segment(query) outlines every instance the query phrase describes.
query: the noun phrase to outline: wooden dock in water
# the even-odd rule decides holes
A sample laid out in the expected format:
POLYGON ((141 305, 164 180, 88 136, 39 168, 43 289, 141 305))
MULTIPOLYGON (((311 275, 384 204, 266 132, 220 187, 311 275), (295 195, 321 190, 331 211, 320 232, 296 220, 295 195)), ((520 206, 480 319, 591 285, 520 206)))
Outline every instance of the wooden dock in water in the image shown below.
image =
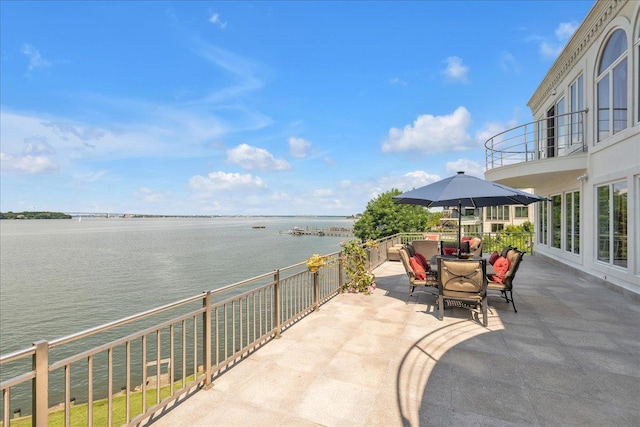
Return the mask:
POLYGON ((313 228, 314 229, 295 227, 293 229, 285 231, 281 231, 280 234, 305 235, 321 236, 344 237, 354 237, 353 230, 354 229, 343 227, 313 228))

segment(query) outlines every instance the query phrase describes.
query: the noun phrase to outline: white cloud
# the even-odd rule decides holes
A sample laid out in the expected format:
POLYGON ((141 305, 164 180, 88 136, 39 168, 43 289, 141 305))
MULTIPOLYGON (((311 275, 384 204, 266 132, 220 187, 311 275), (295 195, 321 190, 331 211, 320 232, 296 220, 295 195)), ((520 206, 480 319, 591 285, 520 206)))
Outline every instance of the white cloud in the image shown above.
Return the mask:
POLYGON ((509 72, 514 72, 519 73, 522 69, 522 67, 513 54, 506 51, 501 53, 499 61, 500 66, 502 70, 509 72))
MULTIPOLYGON (((273 123, 269 117, 247 106, 243 99, 246 94, 259 89, 264 85, 258 76, 262 67, 252 61, 198 40, 194 48, 208 63, 210 69, 230 73, 232 84, 205 94, 200 98, 181 103, 155 103, 129 98, 117 98, 96 94, 84 94, 74 100, 83 104, 85 111, 95 112, 95 117, 121 118, 119 122, 112 119, 107 126, 48 113, 9 111, 5 108, 0 110, 0 138, 5 156, 6 170, 46 171, 58 168, 76 175, 78 171, 73 169, 85 160, 111 161, 130 158, 185 157, 200 157, 214 153, 223 148, 215 144, 236 132, 261 129, 273 123), (28 155, 32 157, 25 157, 19 165, 16 160, 28 155)), ((41 67, 50 64, 32 45, 23 45, 23 53, 31 59, 30 68, 41 67)), ((276 162, 277 167, 287 167, 286 162, 276 162)))
POLYGON ((446 59, 447 66, 443 72, 443 73, 449 81, 455 82, 466 83, 469 70, 469 68, 463 64, 462 59, 456 56, 451 56, 446 59))
POLYGON ((568 41, 574 33, 578 26, 576 23, 560 23, 554 33, 555 38, 552 41, 546 40, 541 41, 539 49, 541 55, 546 58, 551 59, 555 59, 561 52, 568 41))
POLYGON ((47 128, 51 128, 58 135, 65 140, 72 136, 84 141, 98 140, 99 139, 106 135, 106 131, 102 129, 80 126, 65 122, 42 122, 41 125, 47 128))
POLYGON ((264 190, 268 187, 260 177, 255 177, 250 174, 228 173, 220 171, 209 172, 206 177, 199 175, 192 177, 189 181, 190 188, 198 192, 201 196, 212 197, 216 192, 225 191, 252 192, 264 190))
POLYGON ((290 155, 297 158, 302 158, 306 157, 309 152, 311 147, 311 143, 301 138, 294 137, 290 137, 288 141, 290 151, 290 155))
POLYGON ((242 103, 237 101, 247 94, 262 88, 264 85, 263 80, 257 76, 264 73, 261 66, 255 62, 242 56, 223 49, 201 40, 196 39, 195 52, 204 59, 210 63, 229 73, 237 82, 235 85, 224 88, 213 93, 202 99, 195 101, 195 103, 215 103, 223 101, 235 101, 239 108, 245 108, 242 103))
POLYGON ((15 171, 30 174, 36 174, 49 173, 57 170, 61 167, 57 164, 47 156, 34 156, 30 155, 22 156, 15 156, 1 152, 0 153, 0 160, 3 171, 15 171))
POLYGON ((331 157, 329 156, 325 156, 324 155, 323 160, 328 166, 332 167, 336 167, 337 166, 337 162, 331 157))
POLYGON ((440 180, 440 176, 431 174, 424 171, 418 170, 405 173, 404 175, 392 177, 385 177, 379 178, 376 184, 379 189, 380 194, 395 188, 404 192, 416 188, 421 187, 440 180))
MULTIPOLYGON (((475 137, 476 141, 484 146, 484 144, 488 139, 493 137, 501 133, 506 130, 511 129, 517 126, 517 122, 515 119, 504 123, 494 122, 488 122, 484 124, 482 128, 475 132, 475 137)), ((502 140, 502 136, 499 136, 494 139, 494 144, 502 140)))
POLYGON ((484 167, 479 163, 475 161, 467 159, 458 159, 457 161, 451 162, 446 162, 446 170, 449 175, 453 175, 462 170, 467 175, 475 176, 480 178, 484 178, 484 167))
POLYGON ((334 191, 333 190, 328 188, 323 188, 325 189, 318 189, 314 190, 312 194, 314 198, 317 198, 330 197, 334 195, 334 191))
POLYGON ((218 26, 221 29, 225 29, 227 25, 227 23, 222 21, 218 13, 215 13, 209 18, 209 22, 213 24, 218 26))
POLYGON ((240 144, 240 145, 232 149, 227 150, 227 160, 232 163, 236 164, 247 170, 274 171, 286 170, 291 169, 291 165, 284 159, 277 159, 265 149, 260 148, 248 145, 249 144, 240 144))
POLYGON ((43 68, 51 66, 51 62, 42 57, 41 53, 35 48, 29 44, 23 44, 21 52, 28 57, 29 61, 28 69, 33 70, 37 68, 43 68))
POLYGON ((545 41, 540 44, 540 53, 543 57, 551 59, 555 59, 561 52, 563 48, 563 45, 555 44, 550 43, 545 41))
POLYGON ((278 204, 282 203, 280 202, 285 202, 290 200, 290 197, 288 193, 281 191, 276 191, 271 194, 269 198, 271 200, 279 203, 278 204))
POLYGON ((146 187, 141 187, 135 194, 136 198, 141 198, 144 202, 151 203, 157 203, 165 200, 166 194, 161 192, 156 192, 146 187))
MULTIPOLYGON (((82 159, 101 160, 114 160, 126 158, 183 157, 194 157, 211 152, 213 142, 234 131, 211 117, 200 116, 197 112, 187 112, 176 109, 139 103, 123 106, 122 112, 136 122, 132 123, 112 123, 109 129, 84 123, 72 122, 66 118, 48 117, 30 114, 0 111, 0 138, 3 152, 10 155, 27 154, 46 154, 61 165, 72 164, 82 159), (154 111, 150 117, 135 117, 138 111, 154 111)), ((124 101, 120 105, 128 103, 124 101)))
POLYGON ((23 153, 31 155, 50 155, 55 154, 55 149, 48 143, 47 139, 41 136, 35 136, 24 139, 24 144, 23 153))
POLYGON ((570 23, 560 23, 558 27, 555 31, 556 38, 560 41, 568 41, 574 33, 578 27, 577 23, 572 22, 570 23))
POLYGON ((341 214, 348 213, 355 213, 364 211, 368 202, 382 194, 396 188, 402 191, 406 191, 438 181, 441 177, 418 170, 399 175, 378 177, 360 181, 343 180, 330 189, 317 189, 311 192, 314 198, 294 199, 291 204, 299 203, 307 205, 308 208, 314 208, 341 214), (312 204, 308 204, 311 199, 312 204))
POLYGON ((388 82, 392 85, 407 86, 407 82, 405 80, 398 78, 393 78, 388 82))
POLYGON ((406 125, 403 129, 391 128, 387 138, 382 145, 382 152, 405 151, 415 150, 426 153, 457 151, 463 151, 473 148, 472 140, 467 131, 471 123, 471 114, 463 107, 458 107, 452 114, 442 116, 422 115, 417 118, 412 125, 406 125))
POLYGON ((80 174, 73 174, 73 178, 76 183, 80 185, 85 185, 83 184, 98 182, 102 180, 108 175, 108 171, 104 170, 99 171, 95 172, 80 174))

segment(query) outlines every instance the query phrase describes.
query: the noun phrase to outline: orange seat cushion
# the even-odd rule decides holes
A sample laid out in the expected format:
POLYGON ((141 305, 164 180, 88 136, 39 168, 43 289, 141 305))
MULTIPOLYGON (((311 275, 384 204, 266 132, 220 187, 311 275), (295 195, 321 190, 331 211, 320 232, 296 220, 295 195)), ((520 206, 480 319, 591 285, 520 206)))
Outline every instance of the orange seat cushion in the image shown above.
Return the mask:
POLYGON ((414 256, 410 258, 410 265, 413 270, 415 275, 418 280, 422 280, 426 279, 426 271, 419 260, 414 256))
POLYGON ((493 267, 497 274, 492 276, 489 280, 496 282, 503 282, 505 276, 510 266, 510 262, 507 258, 500 256, 493 265, 493 267))

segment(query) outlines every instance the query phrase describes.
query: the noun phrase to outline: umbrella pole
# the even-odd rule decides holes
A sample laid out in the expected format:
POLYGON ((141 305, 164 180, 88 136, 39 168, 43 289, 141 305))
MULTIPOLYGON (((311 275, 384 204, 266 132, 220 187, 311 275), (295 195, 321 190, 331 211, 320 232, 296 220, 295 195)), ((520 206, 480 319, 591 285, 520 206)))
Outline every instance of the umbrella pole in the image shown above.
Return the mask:
POLYGON ((461 227, 462 227, 461 223, 462 219, 461 212, 461 201, 459 201, 459 210, 458 214, 459 216, 458 220, 459 224, 458 231, 458 256, 462 255, 461 254, 461 227))

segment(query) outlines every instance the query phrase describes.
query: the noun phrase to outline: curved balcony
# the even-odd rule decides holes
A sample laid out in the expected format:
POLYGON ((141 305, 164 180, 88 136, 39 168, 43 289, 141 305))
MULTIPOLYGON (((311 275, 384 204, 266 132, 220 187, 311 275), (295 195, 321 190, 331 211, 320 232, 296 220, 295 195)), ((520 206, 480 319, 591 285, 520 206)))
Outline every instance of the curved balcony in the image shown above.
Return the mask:
POLYGON ((559 179, 568 175, 577 177, 586 170, 587 165, 586 120, 588 109, 576 112, 550 116, 543 119, 518 126, 500 133, 485 141, 486 179, 521 188, 535 187, 538 179, 559 179))

